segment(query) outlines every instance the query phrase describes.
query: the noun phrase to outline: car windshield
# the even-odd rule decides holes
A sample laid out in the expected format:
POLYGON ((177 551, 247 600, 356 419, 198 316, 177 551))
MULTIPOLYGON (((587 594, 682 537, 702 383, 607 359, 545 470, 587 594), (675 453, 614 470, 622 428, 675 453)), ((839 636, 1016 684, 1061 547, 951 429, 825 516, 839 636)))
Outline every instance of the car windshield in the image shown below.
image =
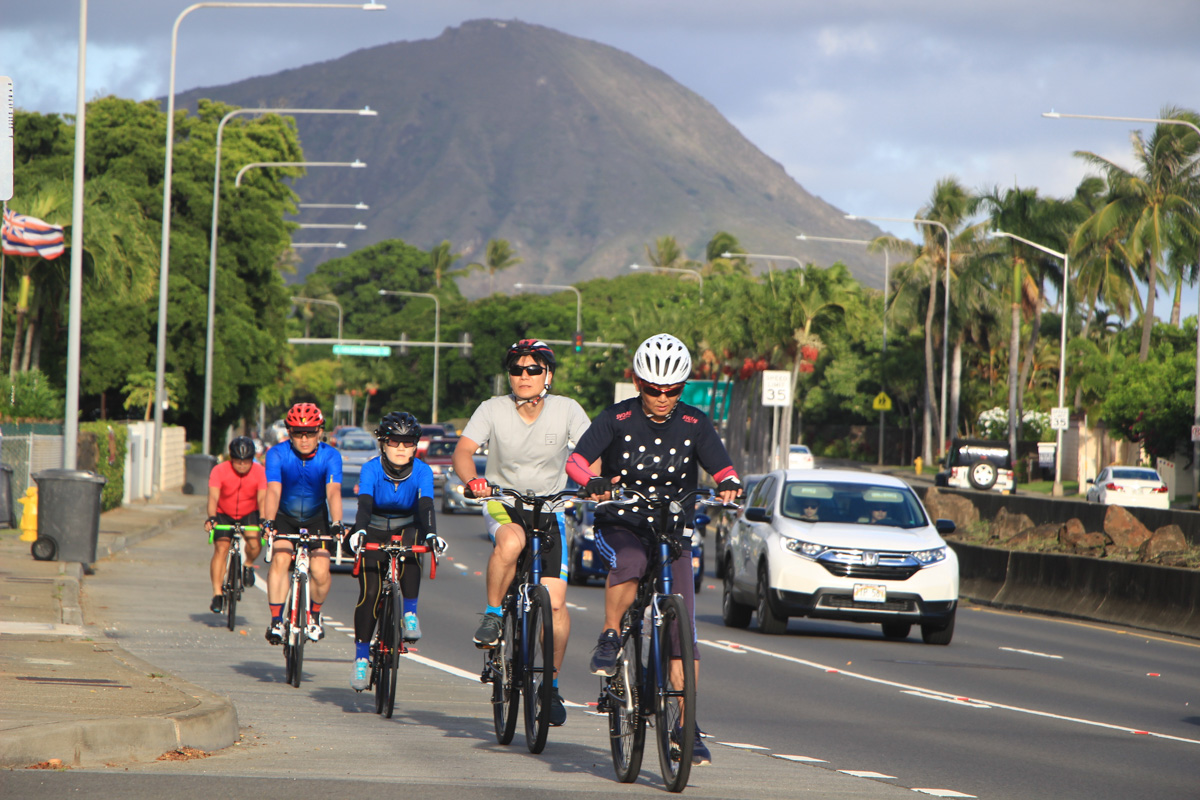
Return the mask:
POLYGON ((445 457, 452 456, 456 446, 456 441, 431 441, 427 451, 427 456, 438 456, 445 457))
POLYGON ((826 481, 796 481, 785 484, 780 500, 780 513, 789 518, 810 522, 830 522, 860 524, 874 524, 905 528, 919 527, 928 524, 925 515, 912 491, 906 488, 870 484, 826 481))
POLYGON ((1148 469, 1114 469, 1112 475, 1114 479, 1123 480, 1136 480, 1161 482, 1161 479, 1156 471, 1148 469))
POLYGON ((348 451, 367 451, 374 450, 376 445, 373 439, 366 437, 346 437, 340 441, 340 449, 348 451))

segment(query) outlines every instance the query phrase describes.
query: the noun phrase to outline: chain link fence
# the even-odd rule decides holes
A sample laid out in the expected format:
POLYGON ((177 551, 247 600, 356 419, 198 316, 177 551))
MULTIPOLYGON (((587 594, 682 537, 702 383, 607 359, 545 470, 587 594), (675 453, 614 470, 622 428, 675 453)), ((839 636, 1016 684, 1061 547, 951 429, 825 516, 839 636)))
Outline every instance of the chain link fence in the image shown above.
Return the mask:
POLYGON ((59 469, 63 467, 63 437, 59 435, 30 434, 7 435, 0 439, 0 462, 13 470, 13 483, 12 490, 14 502, 25 494, 28 487, 33 484, 32 475, 46 469, 59 469))

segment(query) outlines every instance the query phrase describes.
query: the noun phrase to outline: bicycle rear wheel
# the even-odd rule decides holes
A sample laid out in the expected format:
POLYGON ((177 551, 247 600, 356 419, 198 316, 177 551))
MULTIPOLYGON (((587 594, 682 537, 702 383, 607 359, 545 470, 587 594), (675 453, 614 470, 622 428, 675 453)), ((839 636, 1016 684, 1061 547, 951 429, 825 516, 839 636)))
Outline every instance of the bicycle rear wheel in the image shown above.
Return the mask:
POLYGON ((523 649, 523 683, 525 730, 528 750, 535 754, 542 752, 547 740, 554 671, 553 657, 554 649, 551 600, 545 585, 532 586, 530 608, 526 614, 524 631, 526 636, 523 649))
POLYGON ((235 627, 236 605, 241 593, 241 559, 235 547, 231 545, 230 554, 227 560, 225 579, 223 585, 224 600, 227 616, 227 624, 228 630, 233 631, 235 627))
POLYGON ((376 713, 389 717, 391 713, 388 703, 388 691, 392 684, 393 669, 391 655, 394 645, 392 620, 394 609, 390 594, 386 594, 380 599, 381 605, 376 638, 375 667, 376 713))
POLYGON ((490 668, 493 686, 493 709, 495 733, 499 744, 508 745, 512 741, 515 731, 520 692, 514 656, 520 646, 514 603, 509 603, 503 612, 502 637, 490 651, 490 668))
POLYGON ((401 598, 398 591, 393 591, 390 601, 392 608, 389 637, 390 641, 390 646, 387 657, 390 667, 390 674, 387 683, 387 690, 385 706, 385 718, 391 718, 393 714, 397 681, 400 649, 402 645, 402 628, 401 598))
POLYGON ((306 581, 301 580, 296 583, 296 590, 293 600, 293 608, 294 614, 289 614, 287 618, 287 641, 291 643, 291 686, 298 688, 301 681, 304 649, 307 638, 307 627, 309 607, 307 585, 306 581))
POLYGON ((654 685, 656 728, 660 765, 667 790, 680 793, 686 786, 690 775, 695 739, 695 668, 693 635, 690 617, 682 598, 676 594, 659 597, 662 625, 655 633, 657 652, 652 654, 648 672, 654 685), (670 680, 672 661, 678 661, 682 669, 681 685, 673 686, 670 680))
MULTIPOLYGON (((646 719, 642 712, 641 701, 642 651, 640 630, 634 629, 626 638, 623 652, 618 662, 616 674, 605 682, 605 701, 608 705, 610 742, 614 768, 618 780, 623 783, 634 783, 640 772, 644 749, 646 719)), ((626 623, 630 619, 627 612, 626 623)))

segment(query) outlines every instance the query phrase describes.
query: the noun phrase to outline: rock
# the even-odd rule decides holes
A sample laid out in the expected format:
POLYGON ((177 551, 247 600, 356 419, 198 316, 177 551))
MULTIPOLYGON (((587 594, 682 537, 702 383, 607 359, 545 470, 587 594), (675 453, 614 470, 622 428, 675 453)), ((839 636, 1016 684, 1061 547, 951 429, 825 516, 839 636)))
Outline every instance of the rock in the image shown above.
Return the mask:
POLYGON ((1188 552, 1189 546, 1180 526, 1173 524, 1162 527, 1155 531, 1147 541, 1143 543, 1140 549, 1141 559, 1145 561, 1158 561, 1164 556, 1188 552))
POLYGON ((1107 537, 1102 533, 1096 532, 1085 532, 1075 540, 1074 544, 1070 549, 1077 554, 1098 556, 1103 553, 1103 549, 1109 544, 1107 537))
POLYGON ((1011 514, 1005 508, 1001 508, 991 523, 991 537, 1005 542, 1024 530, 1035 527, 1031 518, 1024 514, 1011 514))
POLYGON ((1044 549, 1045 543, 1058 540, 1062 526, 1055 523, 1046 523, 1041 525, 1026 528, 1009 538, 1007 542, 1011 547, 1043 545, 1035 549, 1044 549))
POLYGON ((1115 547, 1131 551, 1138 551, 1152 535, 1151 531, 1146 527, 1124 507, 1114 505, 1109 507, 1104 519, 1104 532, 1112 542, 1115 547))
POLYGON ((924 503, 929 514, 932 519, 949 519, 955 522, 957 533, 964 533, 969 525, 979 521, 979 514, 973 502, 967 498, 953 494, 942 493, 935 487, 931 487, 926 493, 924 503))

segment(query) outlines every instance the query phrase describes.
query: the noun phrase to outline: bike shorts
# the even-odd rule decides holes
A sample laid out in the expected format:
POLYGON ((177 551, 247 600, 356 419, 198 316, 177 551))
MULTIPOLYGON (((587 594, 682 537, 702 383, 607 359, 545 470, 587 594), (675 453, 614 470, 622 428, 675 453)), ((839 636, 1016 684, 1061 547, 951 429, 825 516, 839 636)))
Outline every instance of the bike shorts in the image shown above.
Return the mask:
MULTIPOLYGON (((306 529, 309 534, 327 536, 330 532, 330 527, 327 515, 323 511, 305 520, 299 520, 282 513, 277 514, 274 524, 276 534, 298 535, 301 529, 306 529)), ((309 547, 310 555, 320 555, 328 557, 334 548, 334 542, 326 540, 310 542, 309 547)), ((274 544, 275 551, 290 553, 294 550, 291 541, 277 539, 274 544)))
MULTIPOLYGON (((418 530, 414 524, 400 529, 387 530, 368 526, 365 530, 364 542, 383 544, 391 542, 391 536, 400 535, 402 544, 406 546, 415 546, 418 530)), ((384 552, 373 550, 361 550, 364 565, 376 565, 388 562, 388 555, 384 552)), ((415 558, 419 568, 422 563, 422 554, 410 554, 405 558, 410 559, 415 558)))
MULTIPOLYGON (((236 518, 219 512, 214 517, 217 525, 228 525, 239 524, 245 526, 258 526, 260 523, 260 515, 258 511, 254 511, 247 514, 240 518, 236 518)), ((212 534, 214 541, 224 539, 232 539, 233 531, 223 530, 214 530, 212 534)), ((253 538, 252 534, 249 538, 253 538)))
MULTIPOLYGON (((542 558, 542 569, 541 574, 543 578, 556 578, 566 581, 568 576, 568 549, 565 537, 566 526, 563 512, 557 511, 552 516, 552 523, 549 531, 542 539, 540 554, 542 558)), ((494 545, 496 532, 502 524, 517 523, 524 530, 528 530, 528 525, 511 507, 494 500, 488 500, 484 507, 484 516, 489 537, 494 545)))

